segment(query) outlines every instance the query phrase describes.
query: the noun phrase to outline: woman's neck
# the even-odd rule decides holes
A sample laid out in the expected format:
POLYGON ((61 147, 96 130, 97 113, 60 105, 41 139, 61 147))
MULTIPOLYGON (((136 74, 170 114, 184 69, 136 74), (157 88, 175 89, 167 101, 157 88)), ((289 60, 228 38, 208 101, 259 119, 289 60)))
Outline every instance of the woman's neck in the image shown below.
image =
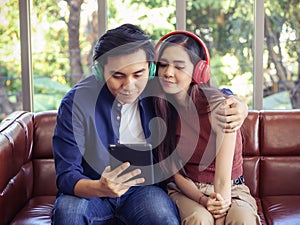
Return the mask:
POLYGON ((176 102, 177 100, 178 105, 182 106, 186 106, 188 101, 188 97, 190 97, 186 94, 188 93, 181 92, 175 95, 176 102))

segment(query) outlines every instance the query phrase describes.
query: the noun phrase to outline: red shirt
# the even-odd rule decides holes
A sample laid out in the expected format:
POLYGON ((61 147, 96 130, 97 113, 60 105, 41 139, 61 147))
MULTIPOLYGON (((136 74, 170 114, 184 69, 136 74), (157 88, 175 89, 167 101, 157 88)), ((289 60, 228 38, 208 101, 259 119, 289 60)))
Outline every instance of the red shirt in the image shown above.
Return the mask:
MULTIPOLYGON (((212 183, 214 182, 216 147, 216 136, 211 127, 209 117, 207 112, 196 112, 192 113, 181 108, 179 111, 179 119, 177 123, 177 129, 176 133, 177 137, 177 147, 178 155, 182 161, 187 176, 195 182, 212 183)), ((239 130, 237 133, 232 170, 231 178, 235 179, 243 174, 243 170, 242 166, 243 162, 242 153, 242 140, 241 133, 239 130)))

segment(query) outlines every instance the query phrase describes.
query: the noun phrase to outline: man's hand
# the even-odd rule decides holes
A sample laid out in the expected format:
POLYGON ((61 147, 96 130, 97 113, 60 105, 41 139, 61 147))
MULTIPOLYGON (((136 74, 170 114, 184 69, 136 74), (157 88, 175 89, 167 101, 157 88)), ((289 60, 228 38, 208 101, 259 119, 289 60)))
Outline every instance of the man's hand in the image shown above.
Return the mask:
POLYGON ((140 178, 132 179, 141 173, 141 169, 136 169, 127 173, 122 173, 131 165, 127 162, 122 164, 113 170, 112 171, 110 166, 107 166, 104 170, 99 180, 84 179, 80 179, 76 184, 74 188, 74 194, 79 197, 87 198, 96 197, 119 197, 125 193, 131 186, 143 183, 145 180, 144 178, 140 178))
POLYGON ((231 203, 231 200, 224 200, 220 194, 216 193, 211 193, 209 197, 208 197, 206 209, 213 215, 213 217, 216 219, 223 218, 221 217, 225 216, 230 207, 231 203))
POLYGON ((248 108, 247 104, 243 102, 234 96, 229 96, 224 102, 224 103, 219 106, 218 107, 215 112, 215 120, 216 118, 218 124, 224 131, 224 132, 228 133, 237 131, 242 125, 244 121, 248 114, 248 108))
POLYGON ((127 192, 127 191, 131 186, 143 183, 146 180, 143 178, 131 179, 133 178, 141 173, 141 169, 136 169, 127 173, 121 174, 131 165, 127 162, 125 162, 113 170, 112 171, 110 166, 107 166, 103 172, 99 181, 99 190, 103 196, 108 197, 119 197, 125 193, 127 192))

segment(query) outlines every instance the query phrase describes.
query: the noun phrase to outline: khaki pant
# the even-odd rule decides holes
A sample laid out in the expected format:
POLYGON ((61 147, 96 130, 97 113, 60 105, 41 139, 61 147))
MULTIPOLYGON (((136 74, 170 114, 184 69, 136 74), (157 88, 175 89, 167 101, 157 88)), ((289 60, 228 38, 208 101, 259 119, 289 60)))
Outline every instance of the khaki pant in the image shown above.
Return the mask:
MULTIPOLYGON (((244 184, 240 185, 232 185, 232 189, 231 193, 232 197, 232 203, 230 208, 226 216, 225 225, 259 225, 261 224, 259 215, 257 213, 257 207, 255 199, 251 195, 248 187, 244 184)), ((181 225, 214 225, 214 218, 206 208, 200 204, 192 200, 183 194, 178 188, 175 183, 170 183, 168 186, 168 194, 177 205, 179 209, 181 218, 181 225)), ((208 197, 214 190, 213 184, 199 183, 195 183, 200 191, 208 197)))

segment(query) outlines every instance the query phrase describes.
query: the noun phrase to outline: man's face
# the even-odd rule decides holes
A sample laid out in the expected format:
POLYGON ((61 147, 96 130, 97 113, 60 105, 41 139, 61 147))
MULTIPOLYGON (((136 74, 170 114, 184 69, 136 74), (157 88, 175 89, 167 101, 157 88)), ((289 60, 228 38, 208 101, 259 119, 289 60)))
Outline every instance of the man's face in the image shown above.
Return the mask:
POLYGON ((146 59, 146 53, 141 49, 136 52, 131 54, 125 55, 108 57, 107 63, 104 67, 104 76, 108 87, 113 96, 122 104, 131 103, 135 101, 144 89, 147 83, 149 75, 149 65, 146 59))

